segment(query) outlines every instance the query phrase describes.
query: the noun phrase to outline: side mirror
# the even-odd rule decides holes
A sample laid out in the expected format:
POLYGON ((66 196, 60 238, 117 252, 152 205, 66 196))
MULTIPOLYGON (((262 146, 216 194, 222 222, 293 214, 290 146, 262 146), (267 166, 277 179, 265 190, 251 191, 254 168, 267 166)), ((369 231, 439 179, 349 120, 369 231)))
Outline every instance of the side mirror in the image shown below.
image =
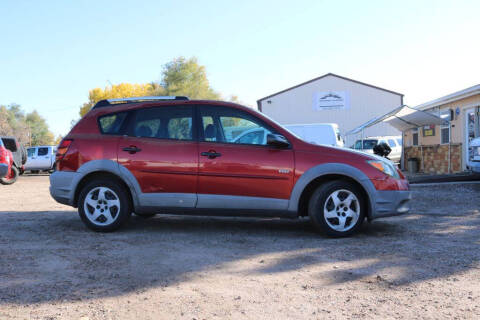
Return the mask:
POLYGON ((267 145, 276 146, 274 147, 283 148, 287 148, 291 145, 289 143, 284 136, 277 134, 268 134, 267 137, 267 145))

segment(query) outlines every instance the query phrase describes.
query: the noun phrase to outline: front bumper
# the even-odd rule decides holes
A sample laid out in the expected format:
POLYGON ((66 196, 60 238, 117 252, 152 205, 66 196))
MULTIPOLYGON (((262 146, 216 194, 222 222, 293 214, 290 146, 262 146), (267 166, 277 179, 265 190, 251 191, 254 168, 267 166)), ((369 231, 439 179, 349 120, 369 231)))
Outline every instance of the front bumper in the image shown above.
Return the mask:
POLYGON ((399 215, 408 213, 410 209, 409 203, 411 199, 411 192, 406 190, 404 191, 377 191, 372 197, 372 208, 370 216, 370 220, 379 218, 399 215))
POLYGON ((8 172, 8 168, 9 168, 7 164, 2 164, 4 163, 0 164, 0 178, 2 178, 6 176, 8 172))
POLYGON ((78 178, 78 173, 76 172, 55 171, 54 173, 50 175, 50 193, 53 198, 58 202, 67 205, 74 206, 74 196, 75 198, 74 190, 75 182, 78 178))
POLYGON ((473 172, 478 173, 480 173, 480 161, 471 161, 469 164, 469 166, 473 172))

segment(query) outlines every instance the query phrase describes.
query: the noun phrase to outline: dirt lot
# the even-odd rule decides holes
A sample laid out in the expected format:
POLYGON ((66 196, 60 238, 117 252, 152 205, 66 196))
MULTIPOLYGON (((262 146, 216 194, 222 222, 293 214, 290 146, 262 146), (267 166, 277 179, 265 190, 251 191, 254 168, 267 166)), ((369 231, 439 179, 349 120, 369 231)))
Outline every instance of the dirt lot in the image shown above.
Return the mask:
POLYGON ((460 185, 452 184, 414 188, 413 212, 407 216, 385 219, 366 224, 359 235, 346 239, 330 239, 314 233, 306 220, 248 219, 161 216, 146 220, 133 217, 129 226, 116 233, 104 234, 90 232, 83 225, 73 209, 56 203, 48 195, 48 176, 24 176, 13 186, 0 186, 0 319, 214 319, 237 318, 253 319, 424 318, 478 318, 480 314, 480 239, 479 184, 460 185))

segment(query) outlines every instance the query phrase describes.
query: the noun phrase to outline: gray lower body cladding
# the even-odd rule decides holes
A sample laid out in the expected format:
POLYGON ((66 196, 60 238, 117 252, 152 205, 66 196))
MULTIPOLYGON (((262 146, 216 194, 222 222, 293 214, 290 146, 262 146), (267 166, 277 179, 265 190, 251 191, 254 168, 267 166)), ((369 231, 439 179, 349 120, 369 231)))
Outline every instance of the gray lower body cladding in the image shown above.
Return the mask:
MULTIPOLYGON (((135 213, 180 213, 206 215, 204 214, 223 215, 248 216, 249 214, 292 218, 297 215, 297 207, 290 204, 292 200, 223 195, 215 195, 171 193, 142 193, 136 188, 131 187, 132 183, 127 180, 134 202, 135 213)), ((372 220, 378 218, 404 214, 409 211, 410 191, 380 191, 368 189, 370 204, 368 219, 372 220)), ((50 177, 50 194, 59 203, 76 207, 75 198, 76 189, 84 174, 80 172, 72 172, 56 171, 50 177)))

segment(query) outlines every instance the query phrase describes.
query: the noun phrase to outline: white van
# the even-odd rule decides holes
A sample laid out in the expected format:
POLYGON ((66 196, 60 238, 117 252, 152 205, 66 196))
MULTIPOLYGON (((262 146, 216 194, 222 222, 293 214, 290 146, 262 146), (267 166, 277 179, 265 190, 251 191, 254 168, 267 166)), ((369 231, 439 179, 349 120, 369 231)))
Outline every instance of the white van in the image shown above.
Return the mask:
POLYGON ((283 126, 292 132, 303 140, 310 143, 317 144, 329 145, 333 146, 344 147, 344 141, 340 134, 340 132, 337 123, 314 123, 312 124, 293 124, 285 125, 283 126))

